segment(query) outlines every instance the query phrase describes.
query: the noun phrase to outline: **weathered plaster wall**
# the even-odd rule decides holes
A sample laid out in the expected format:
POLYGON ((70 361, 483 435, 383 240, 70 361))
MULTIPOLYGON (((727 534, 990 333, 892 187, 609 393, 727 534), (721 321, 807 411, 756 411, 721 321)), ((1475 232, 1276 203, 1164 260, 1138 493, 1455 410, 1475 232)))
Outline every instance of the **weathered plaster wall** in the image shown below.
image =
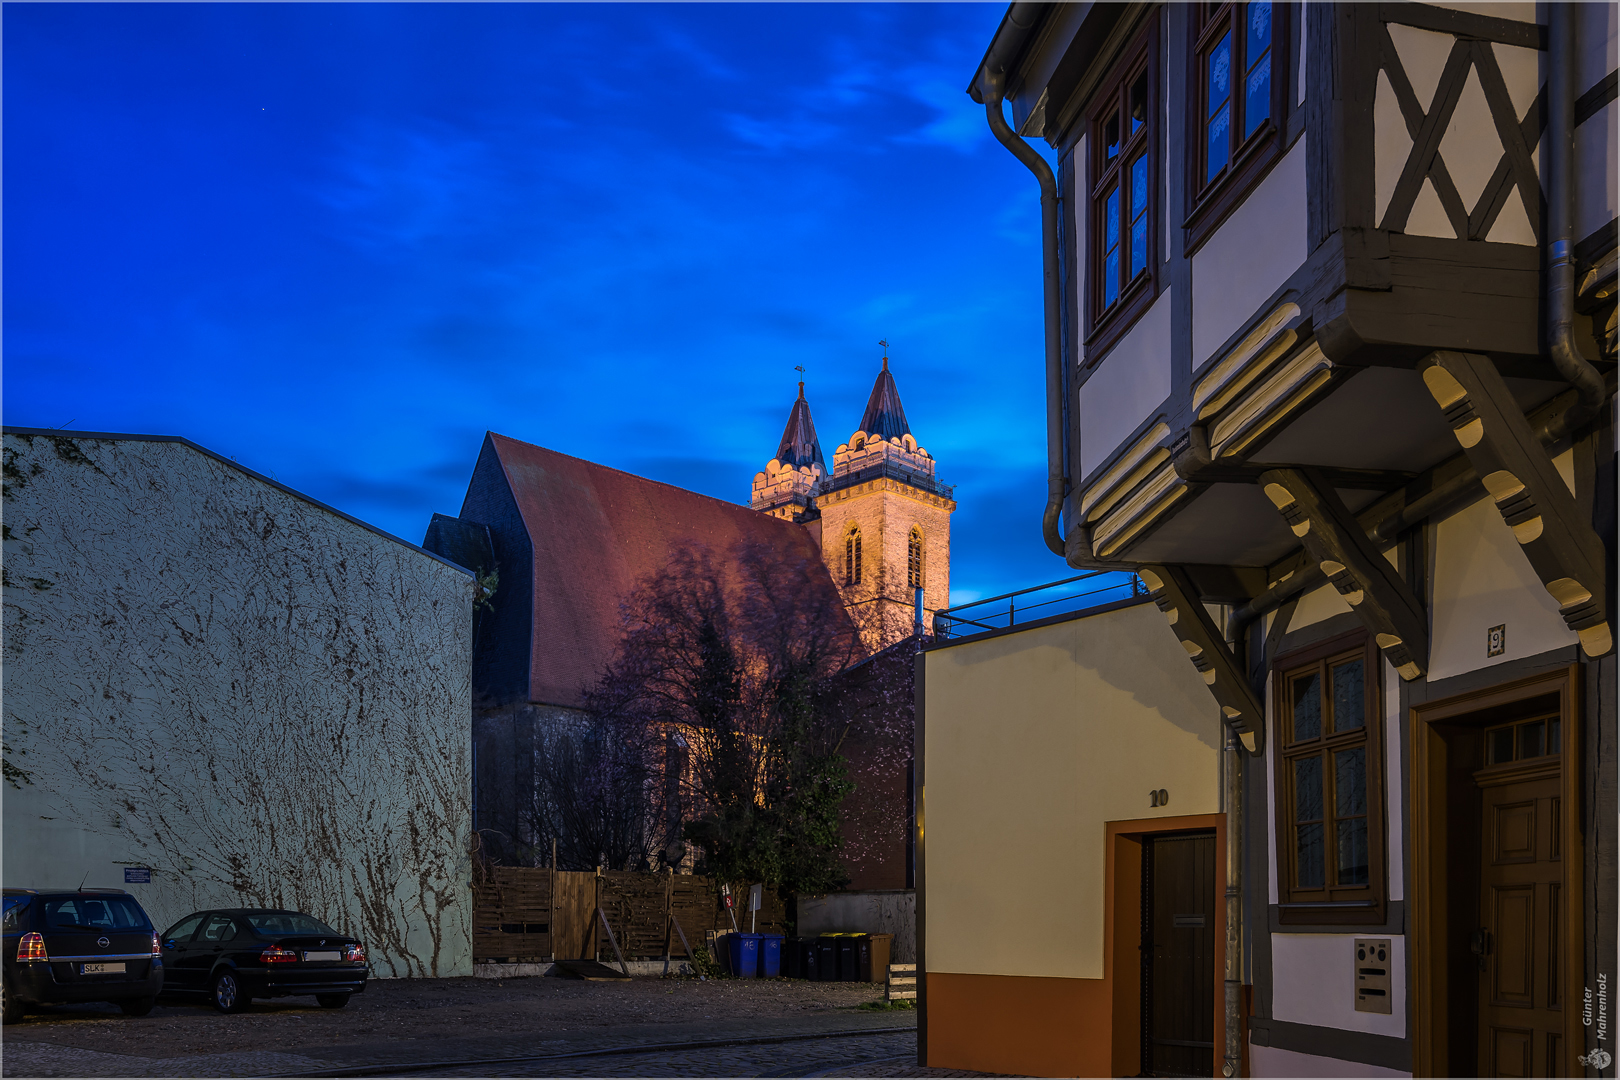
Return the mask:
POLYGON ((470 648, 472 581, 466 573, 198 449, 177 441, 5 434, 4 729, 7 759, 28 776, 4 788, 4 879, 7 885, 124 887, 124 866, 151 867, 152 885, 128 885, 161 927, 204 905, 274 906, 304 910, 365 938, 377 975, 470 975, 470 648))

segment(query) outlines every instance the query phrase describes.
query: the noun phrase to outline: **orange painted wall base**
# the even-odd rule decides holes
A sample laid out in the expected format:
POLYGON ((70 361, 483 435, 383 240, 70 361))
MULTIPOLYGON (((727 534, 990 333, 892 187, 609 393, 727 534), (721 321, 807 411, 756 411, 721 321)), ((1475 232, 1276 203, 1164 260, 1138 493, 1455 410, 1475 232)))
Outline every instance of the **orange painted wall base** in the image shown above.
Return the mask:
POLYGON ((1110 1076, 1111 996, 1107 980, 943 973, 927 972, 927 1062, 930 1067, 1046 1077, 1110 1076))

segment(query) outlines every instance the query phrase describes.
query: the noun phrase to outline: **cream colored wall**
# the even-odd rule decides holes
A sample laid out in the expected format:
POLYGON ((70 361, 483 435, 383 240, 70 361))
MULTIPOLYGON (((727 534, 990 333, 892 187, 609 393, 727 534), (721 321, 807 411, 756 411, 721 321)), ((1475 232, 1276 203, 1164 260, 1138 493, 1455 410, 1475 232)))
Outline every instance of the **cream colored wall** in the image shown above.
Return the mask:
POLYGON ((1094 978, 1104 975, 1105 822, 1219 812, 1220 732, 1217 706, 1159 611, 1150 604, 1140 605, 926 653, 923 790, 927 965, 934 972, 1094 978), (1149 792, 1167 789, 1168 805, 1151 808, 1149 792))

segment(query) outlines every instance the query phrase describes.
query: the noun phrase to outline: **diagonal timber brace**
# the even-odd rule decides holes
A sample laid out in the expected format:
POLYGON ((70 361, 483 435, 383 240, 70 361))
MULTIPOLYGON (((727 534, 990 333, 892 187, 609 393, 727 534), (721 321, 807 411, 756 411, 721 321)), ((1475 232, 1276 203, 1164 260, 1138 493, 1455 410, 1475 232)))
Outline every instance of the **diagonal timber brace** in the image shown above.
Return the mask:
POLYGON ((1311 469, 1272 469, 1261 475, 1263 489, 1318 566, 1359 617, 1402 680, 1414 680, 1426 671, 1429 649, 1427 615, 1406 584, 1386 560, 1328 482, 1311 469))
POLYGON ((1220 707, 1225 721, 1239 736, 1250 753, 1257 753, 1264 741, 1264 712, 1231 651, 1199 598, 1199 594, 1184 567, 1155 565, 1142 567, 1139 573, 1157 607, 1165 614, 1173 630, 1220 707))
POLYGON ((1490 358, 1475 354, 1438 350, 1419 363, 1419 372, 1470 461, 1548 593, 1557 602, 1566 625, 1577 634, 1583 651, 1592 658, 1604 655, 1614 647, 1605 607, 1607 558, 1601 538, 1581 516, 1575 500, 1490 358))

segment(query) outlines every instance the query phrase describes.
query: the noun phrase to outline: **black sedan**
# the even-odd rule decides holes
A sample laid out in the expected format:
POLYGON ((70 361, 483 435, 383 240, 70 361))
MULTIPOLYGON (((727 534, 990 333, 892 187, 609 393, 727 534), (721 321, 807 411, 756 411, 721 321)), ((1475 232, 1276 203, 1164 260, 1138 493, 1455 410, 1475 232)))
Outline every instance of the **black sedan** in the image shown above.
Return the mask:
POLYGON ((364 992, 369 972, 362 942, 342 934, 311 916, 299 912, 259 909, 221 909, 190 914, 161 936, 165 970, 164 995, 205 996, 220 1012, 233 1013, 246 1009, 252 999, 312 994, 322 1008, 343 1008, 352 993, 364 992))

